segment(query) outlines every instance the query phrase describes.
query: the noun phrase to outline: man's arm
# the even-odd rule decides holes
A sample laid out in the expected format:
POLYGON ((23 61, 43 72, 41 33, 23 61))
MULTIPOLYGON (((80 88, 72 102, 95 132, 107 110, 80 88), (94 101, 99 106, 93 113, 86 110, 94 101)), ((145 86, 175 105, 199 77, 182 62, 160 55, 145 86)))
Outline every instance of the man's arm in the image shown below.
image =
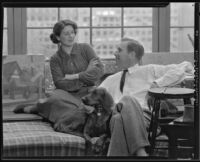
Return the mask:
MULTIPOLYGON (((179 64, 161 65, 157 65, 153 66, 154 72, 155 77, 154 84, 159 87, 168 86, 172 86, 180 83, 184 80, 186 75, 188 74, 192 74, 194 71, 194 69, 191 63, 186 61, 183 62, 179 64)), ((154 86, 153 84, 152 86, 154 86)))

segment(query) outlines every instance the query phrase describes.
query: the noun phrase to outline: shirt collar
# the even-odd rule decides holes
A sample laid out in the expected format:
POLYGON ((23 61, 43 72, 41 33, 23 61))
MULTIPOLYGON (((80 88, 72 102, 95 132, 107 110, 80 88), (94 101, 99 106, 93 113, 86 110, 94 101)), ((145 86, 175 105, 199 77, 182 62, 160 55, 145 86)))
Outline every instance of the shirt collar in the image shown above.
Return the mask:
POLYGON ((130 74, 134 72, 134 70, 138 68, 140 66, 137 64, 133 66, 128 68, 128 71, 130 74))
MULTIPOLYGON (((80 53, 80 51, 79 47, 77 43, 74 43, 71 53, 71 55, 75 55, 80 53)), ((67 54, 62 50, 61 45, 58 50, 58 53, 63 57, 65 57, 67 54)))
POLYGON ((79 47, 77 43, 74 43, 71 53, 73 55, 79 54, 80 52, 80 51, 79 47))

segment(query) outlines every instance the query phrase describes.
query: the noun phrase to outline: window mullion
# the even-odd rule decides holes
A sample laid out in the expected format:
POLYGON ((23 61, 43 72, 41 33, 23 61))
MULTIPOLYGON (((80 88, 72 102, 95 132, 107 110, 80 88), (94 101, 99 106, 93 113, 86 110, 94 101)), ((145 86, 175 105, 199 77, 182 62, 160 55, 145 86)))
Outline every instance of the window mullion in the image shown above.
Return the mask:
POLYGON ((169 52, 170 50, 170 5, 167 5, 169 6, 162 8, 164 7, 159 8, 159 31, 158 29, 159 35, 159 41, 158 39, 159 44, 158 48, 158 52, 169 52))
POLYGON ((122 6, 121 11, 121 38, 125 37, 124 36, 124 8, 122 6))
POLYGON ((8 35, 7 33, 8 37, 7 41, 8 43, 8 55, 13 55, 15 54, 14 47, 15 46, 14 43, 14 9, 12 8, 7 8, 7 29, 8 29, 7 31, 8 35))
POLYGON ((153 8, 153 14, 152 12, 153 16, 153 20, 152 24, 153 22, 152 33, 152 52, 158 52, 159 50, 159 31, 158 33, 159 29, 159 9, 157 8, 153 8))
POLYGON ((90 6, 90 23, 89 27, 90 37, 90 43, 93 47, 92 36, 92 29, 93 31, 92 22, 92 17, 93 13, 92 12, 92 8, 90 6))
POLYGON ((26 17, 26 13, 24 16, 23 13, 25 11, 25 8, 23 12, 23 9, 21 8, 14 8, 14 22, 13 20, 14 24, 14 54, 17 55, 21 54, 25 54, 26 52, 24 46, 27 44, 23 45, 24 41, 27 41, 25 40, 27 39, 22 37, 26 37, 26 32, 23 32, 24 29, 26 29, 26 19, 25 21, 26 17))
POLYGON ((22 45, 22 52, 21 50, 22 54, 27 54, 27 9, 26 8, 22 8, 21 13, 21 21, 22 19, 21 24, 21 33, 22 33, 21 37, 22 37, 21 41, 22 45))

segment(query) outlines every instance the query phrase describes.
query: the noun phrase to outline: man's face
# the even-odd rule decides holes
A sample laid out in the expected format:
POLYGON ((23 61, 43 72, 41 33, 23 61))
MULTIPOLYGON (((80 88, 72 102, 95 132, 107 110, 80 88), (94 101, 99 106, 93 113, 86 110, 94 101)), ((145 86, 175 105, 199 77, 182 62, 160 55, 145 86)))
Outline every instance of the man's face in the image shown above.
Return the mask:
POLYGON ((124 69, 128 68, 131 60, 130 59, 130 55, 127 50, 127 46, 128 42, 124 41, 125 42, 121 42, 117 47, 117 48, 116 52, 114 54, 116 58, 116 65, 119 67, 117 68, 124 69))

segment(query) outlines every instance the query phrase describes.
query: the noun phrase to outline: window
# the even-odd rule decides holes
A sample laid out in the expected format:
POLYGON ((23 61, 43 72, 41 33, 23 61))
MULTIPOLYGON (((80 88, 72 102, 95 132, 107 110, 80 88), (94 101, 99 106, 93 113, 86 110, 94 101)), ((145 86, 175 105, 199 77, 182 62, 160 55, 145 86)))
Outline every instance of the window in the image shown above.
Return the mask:
POLYGON ((7 10, 8 9, 4 8, 4 19, 3 24, 4 22, 3 27, 3 55, 7 55, 8 53, 8 35, 6 34, 8 34, 7 19, 7 10))
POLYGON ((193 46, 189 37, 191 36, 191 37, 194 41, 194 3, 171 3, 170 5, 171 9, 170 16, 170 51, 173 52, 184 52, 182 51, 189 52, 193 52, 194 50, 193 46))
POLYGON ((57 49, 57 45, 48 46, 52 44, 52 43, 49 37, 52 32, 52 29, 54 24, 58 19, 58 10, 55 8, 44 8, 46 9, 40 8, 27 8, 27 53, 30 54, 43 54, 48 57, 55 53, 56 49, 57 49))
MULTIPOLYGON (((152 8, 148 9, 144 8, 94 8, 27 8, 27 53, 39 54, 43 54, 48 57, 55 53, 57 49, 57 45, 49 46, 49 44, 53 44, 49 38, 50 33, 51 34, 53 26, 58 20, 65 19, 70 19, 76 22, 79 26, 78 33, 76 38, 78 42, 85 42, 91 44, 94 48, 99 57, 104 58, 114 58, 113 53, 109 49, 117 44, 123 36, 127 36, 128 35, 136 39, 141 40, 148 34, 152 39, 152 8), (134 22, 137 18, 137 23, 135 24, 129 22, 134 22), (134 34, 138 31, 142 34, 134 34), (145 10, 144 16, 142 10, 145 10), (106 43, 106 47, 102 46, 106 43), (143 15, 143 17, 140 16, 143 15)), ((152 41, 146 41, 145 39, 144 45, 147 51, 152 52, 152 41)))
POLYGON ((170 3, 170 6, 155 8, 144 7, 146 8, 134 7, 111 7, 99 8, 95 7, 89 8, 40 8, 10 8, 4 9, 4 19, 5 17, 3 36, 3 54, 43 54, 47 57, 49 57, 55 53, 57 49, 57 45, 52 43, 49 37, 52 32, 53 25, 59 20, 64 19, 70 19, 76 22, 79 27, 76 39, 79 42, 85 42, 91 44, 100 58, 114 58, 113 53, 116 45, 122 37, 131 37, 139 41, 144 45, 145 53, 158 52, 193 52, 193 47, 189 37, 194 38, 194 3, 170 3), (12 26, 7 27, 7 18, 8 22, 12 26), (103 44, 106 44, 107 48, 103 49, 103 44), (7 15, 6 9, 8 11, 9 17, 7 15), (16 20, 22 20, 20 21, 14 21, 16 20))

